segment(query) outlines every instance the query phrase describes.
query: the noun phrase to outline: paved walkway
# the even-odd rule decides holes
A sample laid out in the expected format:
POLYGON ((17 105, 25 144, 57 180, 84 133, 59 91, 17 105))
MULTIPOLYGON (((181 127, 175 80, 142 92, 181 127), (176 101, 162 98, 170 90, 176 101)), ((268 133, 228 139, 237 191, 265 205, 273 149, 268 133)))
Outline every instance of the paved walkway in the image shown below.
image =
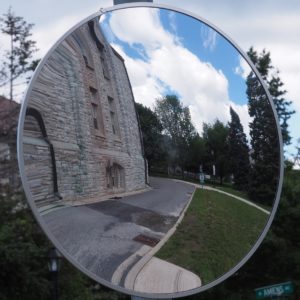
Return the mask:
POLYGON ((145 293, 174 293, 188 290, 200 287, 202 284, 200 277, 192 272, 181 267, 155 257, 154 256, 159 250, 169 239, 174 233, 181 222, 189 205, 192 200, 193 194, 191 194, 189 199, 173 227, 164 235, 159 243, 154 247, 143 246, 141 249, 126 259, 116 270, 112 277, 112 283, 118 285, 122 283, 127 289, 145 293), (128 266, 130 266, 130 270, 126 273, 128 266), (139 260, 135 259, 140 256, 139 260))
MULTIPOLYGON (((176 229, 176 225, 182 218, 183 212, 187 207, 195 188, 184 182, 175 182, 169 179, 159 178, 151 178, 152 189, 146 192, 122 198, 84 205, 59 208, 47 208, 43 215, 44 220, 55 239, 60 242, 65 251, 84 268, 93 273, 103 280, 121 286, 142 291, 142 282, 152 280, 161 273, 162 281, 168 280, 164 277, 173 278, 174 293, 179 289, 185 289, 190 287, 187 282, 194 282, 194 285, 199 286, 200 279, 188 271, 174 265, 162 261, 158 264, 156 259, 151 259, 154 255, 176 229), (151 247, 135 240, 141 234, 161 241, 157 245, 151 247), (169 270, 169 275, 156 270, 159 265, 164 269, 169 270)), ((163 288, 159 286, 151 292, 161 293, 163 288)))
POLYGON ((232 194, 212 187, 198 184, 184 181, 175 179, 173 179, 174 181, 179 182, 184 182, 194 186, 197 188, 203 188, 209 190, 216 191, 216 192, 224 194, 236 199, 243 202, 248 205, 254 207, 268 215, 270 214, 270 211, 266 210, 252 202, 243 198, 232 194))

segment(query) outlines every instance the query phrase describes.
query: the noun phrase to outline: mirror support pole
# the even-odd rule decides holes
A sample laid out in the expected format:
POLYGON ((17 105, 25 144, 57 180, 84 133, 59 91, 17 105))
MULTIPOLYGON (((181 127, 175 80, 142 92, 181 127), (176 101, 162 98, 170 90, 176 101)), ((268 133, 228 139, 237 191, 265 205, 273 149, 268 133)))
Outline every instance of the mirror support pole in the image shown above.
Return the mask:
MULTIPOLYGON (((151 298, 146 298, 135 296, 131 296, 131 300, 157 300, 159 299, 151 298)), ((164 300, 173 300, 170 298, 166 299, 164 300)))
POLYGON ((114 5, 123 4, 129 3, 140 2, 148 2, 153 3, 153 0, 114 0, 113 3, 114 5))

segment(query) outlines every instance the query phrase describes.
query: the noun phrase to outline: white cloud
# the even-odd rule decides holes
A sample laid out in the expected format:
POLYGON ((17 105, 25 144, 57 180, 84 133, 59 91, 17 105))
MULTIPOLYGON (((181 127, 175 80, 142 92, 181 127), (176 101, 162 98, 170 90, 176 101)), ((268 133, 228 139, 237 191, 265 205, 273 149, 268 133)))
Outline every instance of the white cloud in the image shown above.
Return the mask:
POLYGON ((235 68, 235 72, 236 74, 241 76, 242 78, 246 80, 247 77, 251 71, 251 69, 247 61, 241 56, 239 58, 239 65, 235 68))
POLYGON ((152 108, 154 103, 155 99, 162 97, 164 93, 164 88, 161 83, 155 78, 150 76, 149 64, 139 59, 133 59, 127 55, 124 51, 120 46, 116 44, 112 44, 113 48, 124 58, 126 67, 128 71, 135 98, 135 101, 143 104, 151 108, 152 108))
POLYGON ((229 109, 230 103, 228 92, 228 82, 222 71, 216 69, 210 64, 202 61, 194 54, 180 44, 175 36, 165 30, 160 23, 159 14, 159 10, 140 8, 138 13, 136 11, 118 11, 113 13, 109 23, 114 34, 121 40, 133 46, 138 45, 143 45, 146 54, 147 60, 135 59, 128 57, 118 45, 114 44, 114 46, 121 54, 125 59, 126 66, 128 70, 137 103, 138 101, 152 108, 156 98, 172 90, 177 93, 185 106, 189 106, 193 122, 197 129, 201 131, 203 122, 210 123, 217 119, 226 122, 229 120, 229 109), (140 20, 132 17, 137 15, 140 20), (145 24, 146 28, 139 24, 145 24))
POLYGON ((217 40, 217 32, 214 30, 208 27, 204 26, 202 26, 201 31, 201 37, 203 41, 203 47, 208 49, 211 51, 213 51, 216 46, 217 40))
POLYGON ((176 13, 174 11, 170 11, 168 14, 169 22, 171 29, 172 27, 173 32, 177 32, 176 17, 176 13))
POLYGON ((280 77, 285 84, 284 88, 288 91, 287 98, 293 102, 293 108, 298 111, 291 119, 289 123, 293 144, 287 148, 287 152, 294 153, 297 139, 300 135, 299 133, 300 115, 300 86, 299 82, 300 74, 300 38, 296 38, 300 36, 300 1, 296 0, 290 0, 288 4, 284 1, 264 0, 266 1, 250 1, 228 0, 224 1, 212 0, 208 1, 202 0, 191 0, 182 2, 181 0, 159 0, 163 4, 167 4, 183 8, 204 17, 218 27, 230 37, 246 52, 251 46, 260 51, 264 48, 271 53, 271 58, 274 66, 280 70, 280 77))
POLYGON ((110 25, 113 31, 118 37, 120 40, 125 41, 130 45, 136 45, 138 40, 138 44, 142 44, 146 49, 150 50, 154 50, 162 45, 162 41, 165 45, 174 43, 171 34, 163 30, 161 26, 159 17, 158 10, 154 9, 140 8, 130 10, 121 10, 113 12, 110 21, 110 25))

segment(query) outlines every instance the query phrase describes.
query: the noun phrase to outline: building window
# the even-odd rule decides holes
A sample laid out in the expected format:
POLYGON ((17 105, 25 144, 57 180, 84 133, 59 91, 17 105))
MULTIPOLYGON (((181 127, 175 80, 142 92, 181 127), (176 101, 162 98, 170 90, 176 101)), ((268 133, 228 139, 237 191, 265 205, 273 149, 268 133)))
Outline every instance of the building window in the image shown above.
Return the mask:
POLYGON ((92 112, 92 118, 93 126, 95 130, 102 135, 103 135, 104 129, 102 114, 101 108, 99 104, 99 101, 98 92, 95 88, 91 87, 90 88, 90 96, 92 112))
POLYGON ((91 102, 97 104, 99 100, 98 99, 98 93, 96 89, 92 87, 90 87, 90 92, 91 102))
POLYGON ((101 41, 99 39, 96 33, 96 31, 99 32, 99 27, 98 30, 95 30, 96 27, 97 29, 97 24, 95 27, 95 25, 97 22, 98 21, 94 22, 94 20, 92 20, 88 22, 89 30, 90 33, 92 38, 94 41, 100 53, 100 57, 102 69, 103 74, 106 79, 109 79, 109 69, 107 63, 105 59, 106 55, 105 54, 105 48, 101 41))
POLYGON ((78 31, 71 35, 79 48, 82 56, 84 60, 86 67, 88 67, 91 69, 93 69, 93 61, 92 56, 89 49, 88 50, 88 45, 87 43, 83 41, 82 37, 80 35, 82 34, 78 31))
POLYGON ((92 115, 94 128, 98 130, 99 129, 98 122, 98 106, 96 104, 92 103, 92 115))
POLYGON ((111 121, 112 127, 112 131, 114 135, 118 135, 119 137, 119 127, 117 115, 116 110, 115 102, 113 98, 109 97, 108 98, 109 108, 111 121))
POLYGON ((107 79, 111 78, 109 76, 109 72, 108 65, 104 57, 104 50, 105 52, 104 48, 100 53, 100 58, 102 67, 102 71, 105 78, 107 79))

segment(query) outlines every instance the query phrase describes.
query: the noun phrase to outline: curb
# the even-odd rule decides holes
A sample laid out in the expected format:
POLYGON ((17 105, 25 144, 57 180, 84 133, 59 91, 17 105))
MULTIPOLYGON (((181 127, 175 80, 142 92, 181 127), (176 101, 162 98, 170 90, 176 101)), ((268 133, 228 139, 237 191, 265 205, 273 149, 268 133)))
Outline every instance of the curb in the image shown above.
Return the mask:
MULTIPOLYGON (((175 224, 164 236, 159 243, 144 255, 131 269, 128 273, 125 279, 124 287, 129 289, 134 290, 135 281, 137 277, 146 264, 147 264, 157 251, 161 250, 160 249, 174 233, 181 222, 185 214, 186 210, 187 210, 194 195, 196 189, 195 189, 192 194, 189 200, 186 204, 181 214, 175 224)), ((136 257, 136 254, 131 255, 136 257)))

